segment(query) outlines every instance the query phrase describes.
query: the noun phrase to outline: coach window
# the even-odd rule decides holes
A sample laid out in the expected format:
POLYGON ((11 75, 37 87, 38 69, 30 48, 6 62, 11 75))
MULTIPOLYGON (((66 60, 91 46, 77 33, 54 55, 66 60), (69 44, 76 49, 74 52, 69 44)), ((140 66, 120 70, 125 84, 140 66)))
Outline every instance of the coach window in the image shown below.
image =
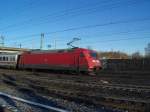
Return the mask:
POLYGON ((12 57, 10 57, 10 61, 12 61, 12 57))
POLYGON ((5 57, 3 57, 3 61, 5 61, 5 57))
POLYGON ((0 57, 0 61, 2 61, 2 57, 0 57))
POLYGON ((3 61, 3 57, 1 57, 1 61, 3 61))
POLYGON ((13 57, 13 61, 15 61, 15 57, 13 57))

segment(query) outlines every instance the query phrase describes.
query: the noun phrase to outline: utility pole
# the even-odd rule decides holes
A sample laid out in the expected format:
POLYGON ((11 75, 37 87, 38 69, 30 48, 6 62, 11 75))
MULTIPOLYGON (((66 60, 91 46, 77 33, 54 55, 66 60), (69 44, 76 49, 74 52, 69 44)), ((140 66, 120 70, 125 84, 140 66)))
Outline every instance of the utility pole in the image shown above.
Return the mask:
POLYGON ((0 46, 3 47, 4 47, 4 36, 1 35, 0 38, 0 46))
POLYGON ((40 44, 40 48, 42 51, 43 47, 43 43, 44 37, 44 33, 41 33, 41 37, 40 44))
POLYGON ((33 38, 31 44, 32 42, 32 50, 34 46, 33 38))

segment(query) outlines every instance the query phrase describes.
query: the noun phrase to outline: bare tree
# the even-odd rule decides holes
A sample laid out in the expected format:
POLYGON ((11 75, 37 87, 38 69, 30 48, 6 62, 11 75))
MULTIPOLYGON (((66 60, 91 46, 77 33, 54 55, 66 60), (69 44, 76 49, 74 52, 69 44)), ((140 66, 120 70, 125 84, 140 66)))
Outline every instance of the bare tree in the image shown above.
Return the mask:
POLYGON ((139 51, 136 52, 132 54, 132 58, 133 58, 137 59, 142 58, 142 57, 139 51))

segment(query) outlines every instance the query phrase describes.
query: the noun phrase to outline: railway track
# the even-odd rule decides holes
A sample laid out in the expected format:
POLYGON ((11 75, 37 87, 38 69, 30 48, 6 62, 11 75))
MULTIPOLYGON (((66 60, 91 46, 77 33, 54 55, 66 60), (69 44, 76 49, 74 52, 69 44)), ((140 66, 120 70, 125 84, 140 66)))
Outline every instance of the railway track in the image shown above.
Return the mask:
POLYGON ((100 82, 95 81, 97 82, 92 81, 91 83, 91 80, 89 84, 89 82, 84 83, 86 82, 78 81, 80 82, 76 81, 78 82, 72 80, 68 80, 60 79, 58 78, 54 80, 55 79, 47 79, 47 77, 43 77, 43 75, 41 78, 41 76, 35 77, 34 75, 34 77, 30 77, 30 75, 29 75, 25 77, 22 77, 27 80, 29 81, 27 82, 38 81, 39 79, 39 77, 40 77, 40 81, 43 82, 41 81, 45 82, 52 83, 60 84, 58 83, 65 84, 66 84, 74 86, 86 87, 93 88, 101 88, 108 89, 123 90, 123 91, 127 90, 133 92, 131 91, 144 92, 150 92, 150 86, 139 86, 135 85, 119 84, 110 84, 109 82, 104 84, 103 81, 100 80, 100 82))
MULTIPOLYGON (((90 95, 79 93, 70 92, 62 91, 55 89, 53 89, 49 90, 49 92, 61 97, 65 98, 68 100, 72 99, 71 100, 75 101, 77 100, 84 103, 90 103, 96 105, 102 105, 116 107, 120 109, 128 109, 133 111, 134 110, 135 112, 137 111, 141 112, 140 111, 144 110, 143 112, 149 109, 150 99, 144 98, 135 98, 134 94, 138 94, 140 93, 141 94, 147 93, 147 95, 150 94, 150 88, 147 86, 141 86, 131 85, 109 84, 103 84, 99 85, 93 84, 95 85, 89 84, 77 83, 73 83, 69 81, 55 80, 56 81, 50 80, 48 80, 48 82, 58 84, 65 84, 75 87, 73 86, 81 87, 80 89, 84 88, 88 88, 89 90, 93 88, 98 89, 102 88, 103 89, 108 90, 106 91, 110 92, 110 90, 117 91, 122 91, 124 95, 125 94, 129 94, 131 95, 127 97, 127 95, 123 97, 118 97, 109 95, 101 94, 90 95), (133 95, 132 93, 134 90, 134 93, 133 95), (132 95, 133 97, 133 98, 131 97, 132 95)), ((37 92, 39 89, 41 87, 37 87, 37 92)), ((36 87, 37 86, 33 86, 34 90, 36 87)), ((41 92, 40 90, 39 92, 41 92)))
POLYGON ((109 107, 119 109, 128 110, 132 112, 149 112, 150 108, 150 86, 145 86, 139 85, 141 86, 129 84, 113 84, 100 79, 100 77, 96 78, 97 77, 88 77, 82 76, 84 77, 78 78, 81 76, 74 76, 60 74, 62 75, 55 74, 51 75, 47 73, 36 73, 28 72, 14 71, 17 73, 9 74, 5 73, 7 72, 3 72, 4 79, 11 83, 16 83, 16 88, 21 86, 24 85, 35 92, 40 94, 45 95, 48 97, 49 95, 56 98, 59 98, 79 103, 84 103, 88 105, 91 105, 109 107), (9 80, 12 79, 14 80, 9 80))
MULTIPOLYGON (((99 107, 100 106, 104 106, 104 108, 105 108, 109 107, 113 109, 115 108, 117 110, 126 110, 134 112, 150 112, 148 111, 150 108, 149 109, 150 105, 150 101, 138 99, 123 97, 116 97, 104 95, 98 96, 88 95, 84 94, 84 95, 80 93, 78 94, 72 92, 53 89, 51 89, 50 91, 49 89, 49 94, 53 94, 54 98, 55 96, 58 97, 63 98, 67 100, 74 101, 80 103, 84 103, 88 105, 91 104, 89 105, 94 105, 99 107)), ((42 92, 38 89, 37 87, 37 92, 42 92)))
MULTIPOLYGON (((108 82, 106 83, 102 83, 102 82, 99 84, 95 83, 91 82, 93 83, 88 83, 76 82, 68 81, 59 79, 53 80, 49 79, 45 80, 47 79, 41 77, 40 79, 41 81, 45 81, 58 84, 59 83, 61 82, 61 84, 66 84, 78 86, 83 87, 83 86, 85 87, 96 88, 100 88, 113 89, 120 90, 118 89, 124 90, 135 91, 140 92, 144 91, 146 92, 150 92, 150 86, 142 86, 132 85, 118 84, 109 84, 108 82)), ((25 78, 30 81, 33 79, 31 78, 25 78)), ((38 78, 34 78, 34 80, 38 80, 38 78)))

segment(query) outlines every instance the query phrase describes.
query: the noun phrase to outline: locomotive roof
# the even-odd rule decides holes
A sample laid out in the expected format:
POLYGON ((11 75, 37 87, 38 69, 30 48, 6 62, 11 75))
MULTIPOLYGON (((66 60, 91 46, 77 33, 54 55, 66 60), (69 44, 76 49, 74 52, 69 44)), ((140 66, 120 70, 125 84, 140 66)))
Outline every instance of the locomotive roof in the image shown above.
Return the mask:
POLYGON ((73 48, 71 49, 64 49, 50 50, 38 50, 40 49, 30 51, 27 53, 57 53, 68 52, 72 52, 78 49, 82 50, 86 50, 88 49, 80 48, 73 48))

